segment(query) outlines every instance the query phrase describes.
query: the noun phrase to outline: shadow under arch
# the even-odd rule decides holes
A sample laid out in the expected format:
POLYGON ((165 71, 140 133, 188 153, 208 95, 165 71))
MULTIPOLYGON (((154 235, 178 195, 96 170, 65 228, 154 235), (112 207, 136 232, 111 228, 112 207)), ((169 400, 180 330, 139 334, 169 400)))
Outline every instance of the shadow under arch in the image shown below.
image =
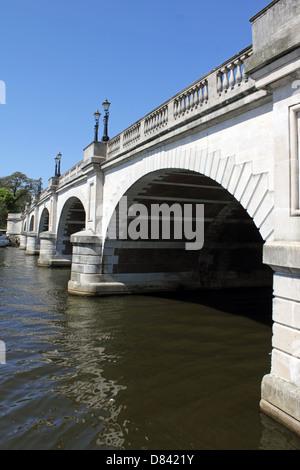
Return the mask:
MULTIPOLYGON (((142 204, 147 208, 149 227, 151 223, 151 205, 166 203, 170 206, 178 203, 182 208, 186 204, 204 204, 204 244, 202 249, 197 251, 185 249, 185 239, 177 240, 173 238, 152 240, 148 234, 148 238, 132 240, 128 235, 125 239, 118 236, 118 219, 119 203, 115 211, 116 216, 111 219, 104 244, 102 272, 111 274, 115 278, 132 279, 134 275, 138 283, 147 274, 149 280, 163 276, 178 280, 173 283, 173 290, 201 289, 206 290, 272 286, 272 270, 262 263, 262 252, 264 241, 253 219, 237 199, 219 183, 207 176, 190 170, 178 169, 163 169, 151 172, 142 177, 124 193, 129 207, 133 204, 142 204), (111 238, 110 233, 117 233, 116 239, 111 238)), ((171 226, 175 220, 170 220, 171 226)), ((132 221, 128 217, 128 224, 132 221)))
POLYGON ((75 197, 70 197, 65 203, 62 209, 58 225, 56 243, 56 251, 58 255, 62 255, 71 259, 72 255, 72 245, 70 241, 70 237, 71 235, 84 229, 86 224, 86 212, 84 207, 82 203, 79 198, 75 197))
POLYGON ((41 215, 38 229, 38 233, 44 232, 49 230, 49 212, 47 208, 44 208, 41 215))
POLYGON ((34 215, 32 215, 30 219, 29 228, 29 230, 30 232, 34 230, 34 215))

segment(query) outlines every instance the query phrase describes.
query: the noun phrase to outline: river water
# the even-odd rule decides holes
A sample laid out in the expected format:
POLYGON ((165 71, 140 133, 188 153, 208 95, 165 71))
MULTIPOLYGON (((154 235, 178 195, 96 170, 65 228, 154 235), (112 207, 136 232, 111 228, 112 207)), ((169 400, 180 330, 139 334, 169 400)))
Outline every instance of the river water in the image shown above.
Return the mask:
POLYGON ((261 378, 270 370, 271 332, 270 293, 261 288, 255 291, 206 294, 130 296, 91 298, 71 296, 66 292, 70 271, 65 268, 50 269, 37 267, 37 257, 27 255, 17 248, 8 247, 0 250, 0 339, 6 345, 6 362, 0 366, 0 449, 48 449, 143 450, 300 449, 300 439, 292 433, 260 412, 259 406, 261 378))

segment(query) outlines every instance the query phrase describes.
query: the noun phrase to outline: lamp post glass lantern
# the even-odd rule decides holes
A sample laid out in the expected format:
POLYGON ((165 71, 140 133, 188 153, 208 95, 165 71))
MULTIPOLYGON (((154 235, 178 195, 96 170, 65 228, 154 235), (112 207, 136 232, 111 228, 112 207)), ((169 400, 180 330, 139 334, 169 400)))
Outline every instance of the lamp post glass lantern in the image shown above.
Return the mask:
POLYGON ((60 163, 62 155, 60 152, 55 158, 55 175, 56 177, 60 177, 61 176, 60 171, 60 163))
POLYGON ((95 122, 94 131, 94 141, 98 142, 98 133, 99 123, 99 119, 101 115, 98 110, 94 113, 95 122))
POLYGON ((109 108, 111 103, 106 99, 102 104, 103 108, 105 112, 104 119, 104 131, 102 139, 104 142, 109 140, 108 133, 108 124, 109 112, 109 108))

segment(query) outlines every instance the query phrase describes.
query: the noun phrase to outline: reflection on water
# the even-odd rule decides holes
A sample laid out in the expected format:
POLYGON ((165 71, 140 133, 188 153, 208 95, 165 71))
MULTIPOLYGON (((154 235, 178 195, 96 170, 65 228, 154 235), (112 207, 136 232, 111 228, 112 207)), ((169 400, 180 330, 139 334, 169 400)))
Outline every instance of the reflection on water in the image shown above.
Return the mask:
POLYGON ((0 365, 0 443, 1 449, 143 449, 157 450, 230 449, 300 449, 300 439, 259 411, 260 385, 263 375, 269 372, 271 344, 270 295, 263 290, 249 293, 242 292, 194 295, 125 296, 101 298, 88 298, 72 296, 67 294, 68 269, 49 269, 36 267, 36 259, 15 248, 5 248, 0 251, 0 339, 6 343, 6 364, 0 365))

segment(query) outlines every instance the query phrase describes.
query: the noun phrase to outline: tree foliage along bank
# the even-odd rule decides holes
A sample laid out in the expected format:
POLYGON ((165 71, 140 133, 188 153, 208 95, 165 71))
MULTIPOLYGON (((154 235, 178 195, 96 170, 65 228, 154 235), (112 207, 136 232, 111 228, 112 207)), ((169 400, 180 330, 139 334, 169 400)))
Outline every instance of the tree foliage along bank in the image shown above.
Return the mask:
POLYGON ((33 195, 38 193, 41 189, 41 179, 39 180, 32 179, 20 172, 16 172, 11 175, 4 177, 0 177, 0 228, 5 229, 7 222, 7 213, 18 213, 23 211, 25 205, 33 195))

